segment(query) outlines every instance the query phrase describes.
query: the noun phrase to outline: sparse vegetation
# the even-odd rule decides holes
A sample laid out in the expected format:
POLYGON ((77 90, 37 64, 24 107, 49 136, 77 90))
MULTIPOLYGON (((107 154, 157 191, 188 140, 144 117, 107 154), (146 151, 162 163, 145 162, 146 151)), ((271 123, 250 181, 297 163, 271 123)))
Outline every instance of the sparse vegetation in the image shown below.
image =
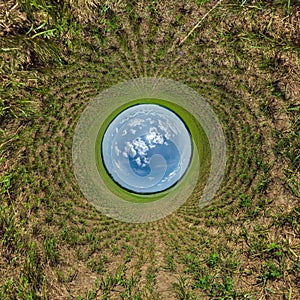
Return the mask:
POLYGON ((291 0, 223 0, 216 6, 217 1, 108 1, 0 0, 0 274, 0 299, 258 299, 299 299, 300 247, 300 213, 299 208, 300 186, 300 90, 299 40, 300 2, 291 0), (101 214, 83 198, 73 174, 71 153, 74 128, 85 106, 102 90, 123 80, 142 76, 163 76, 185 83, 196 90, 207 99, 214 108, 223 126, 227 140, 228 162, 224 182, 213 202, 202 210, 198 208, 199 195, 195 192, 175 214, 156 222, 138 225, 118 222, 101 214), (206 14, 198 27, 191 31, 206 14))

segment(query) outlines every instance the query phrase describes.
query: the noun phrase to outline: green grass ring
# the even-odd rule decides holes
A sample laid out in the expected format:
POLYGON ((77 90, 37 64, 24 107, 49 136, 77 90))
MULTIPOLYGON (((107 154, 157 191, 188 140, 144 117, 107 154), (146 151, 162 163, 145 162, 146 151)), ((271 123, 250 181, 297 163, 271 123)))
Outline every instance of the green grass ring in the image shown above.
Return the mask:
POLYGON ((105 90, 90 102, 82 114, 76 128, 73 141, 73 160, 74 172, 80 188, 86 199, 90 202, 100 211, 110 217, 127 222, 140 223, 154 221, 164 217, 177 210, 193 193, 197 188, 197 195, 202 195, 198 201, 201 208, 212 200, 220 185, 224 174, 226 163, 226 145, 221 125, 209 104, 196 92, 183 84, 169 79, 145 78, 140 78, 123 82, 105 90), (103 164, 100 148, 102 137, 108 125, 120 112, 131 106, 144 103, 159 104, 175 112, 184 122, 191 133, 193 144, 193 153, 190 165, 185 175, 176 185, 162 192, 148 195, 141 195, 132 193, 123 189, 111 179, 103 164))
MULTIPOLYGON (((132 106, 139 104, 145 104, 149 103, 153 104, 157 104, 167 108, 173 111, 182 119, 184 123, 189 125, 187 126, 193 141, 193 149, 197 149, 193 153, 191 161, 188 170, 198 168, 203 177, 205 166, 208 166, 210 162, 210 149, 207 145, 209 144, 206 135, 198 121, 187 111, 178 105, 174 103, 160 99, 149 98, 147 99, 140 99, 129 102, 123 105, 109 115, 107 119, 103 123, 99 131, 96 142, 95 147, 96 161, 99 173, 108 188, 114 193, 125 200, 138 203, 143 203, 155 201, 162 198, 167 194, 176 192, 181 186, 185 184, 185 180, 180 180, 176 185, 165 191, 153 194, 136 194, 125 190, 112 180, 106 171, 101 154, 101 144, 104 133, 107 127, 114 118, 122 111, 132 106)), ((189 170, 184 176, 184 178, 188 178, 189 170)))

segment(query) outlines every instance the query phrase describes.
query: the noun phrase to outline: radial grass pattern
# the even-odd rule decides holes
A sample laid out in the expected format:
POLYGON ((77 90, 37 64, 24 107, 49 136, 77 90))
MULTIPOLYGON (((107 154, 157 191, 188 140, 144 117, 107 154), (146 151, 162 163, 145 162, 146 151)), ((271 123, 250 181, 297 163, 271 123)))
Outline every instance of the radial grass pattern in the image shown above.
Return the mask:
POLYGON ((129 222, 146 222, 159 219, 171 213, 183 204, 196 187, 205 185, 203 194, 199 201, 199 206, 202 207, 211 201, 221 184, 226 164, 226 151, 225 140, 221 126, 215 114, 206 101, 193 90, 177 82, 171 80, 152 78, 142 78, 121 83, 103 92, 90 103, 82 114, 75 132, 73 144, 73 160, 76 177, 85 196, 101 211, 108 215, 117 219, 129 222), (107 125, 103 125, 107 119, 111 119, 118 114, 110 116, 113 111, 135 104, 144 102, 163 104, 171 108, 180 115, 190 129, 194 145, 194 153, 190 168, 182 181, 169 190, 158 194, 137 196, 114 185, 108 175, 101 178, 99 170, 101 175, 106 173, 96 153, 101 153, 97 145, 99 145, 107 125))

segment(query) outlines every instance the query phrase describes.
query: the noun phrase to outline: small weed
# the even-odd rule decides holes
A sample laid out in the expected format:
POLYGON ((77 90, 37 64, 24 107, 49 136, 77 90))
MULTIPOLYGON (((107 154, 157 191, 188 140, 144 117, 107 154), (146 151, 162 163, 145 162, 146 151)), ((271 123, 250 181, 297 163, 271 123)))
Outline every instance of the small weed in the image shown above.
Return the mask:
POLYGON ((112 251, 113 255, 117 256, 119 253, 119 249, 118 245, 113 245, 112 247, 112 251))
POLYGON ((1 176, 0 180, 1 188, 1 193, 4 194, 8 194, 9 196, 9 190, 11 186, 11 184, 12 174, 8 174, 1 176))
POLYGON ((246 194, 240 194, 239 197, 239 205, 242 207, 250 207, 251 205, 251 201, 250 197, 246 194))
POLYGON ((156 281, 157 268, 151 267, 150 266, 147 270, 146 274, 147 284, 151 286, 156 284, 157 280, 156 281))
POLYGON ((108 261, 106 256, 105 255, 98 259, 93 258, 89 261, 89 265, 91 268, 93 272, 95 272, 100 275, 104 273, 105 269, 105 264, 108 261))
POLYGON ((173 271, 175 270, 175 264, 176 266, 174 259, 174 253, 170 252, 169 252, 166 258, 166 264, 165 268, 168 270, 173 271))
POLYGON ((196 298, 194 294, 189 290, 188 283, 188 279, 184 277, 179 277, 177 280, 177 282, 173 283, 173 286, 175 290, 176 296, 177 299, 182 300, 195 300, 196 298))
POLYGON ((283 274, 281 268, 272 260, 268 260, 263 267, 262 279, 264 283, 264 284, 269 280, 273 280, 278 279, 283 276, 283 274))
POLYGON ((199 288, 205 291, 207 291, 211 289, 211 285, 213 281, 213 278, 209 275, 207 275, 203 277, 196 280, 194 286, 194 288, 199 288))
POLYGON ((270 177, 267 175, 261 175, 258 180, 258 182, 255 189, 256 189, 256 192, 259 193, 265 191, 267 189, 268 185, 270 182, 270 177))
POLYGON ((196 0, 195 2, 197 6, 200 6, 210 1, 208 0, 196 0))
POLYGON ((58 264, 59 262, 59 253, 57 249, 57 241, 55 237, 46 237, 43 243, 43 248, 48 259, 51 265, 54 266, 58 264))
POLYGON ((223 300, 227 299, 231 299, 236 296, 236 293, 233 288, 233 282, 231 278, 230 277, 226 277, 221 279, 223 280, 220 282, 213 283, 211 288, 210 292, 212 296, 218 296, 218 299, 223 300))
POLYGON ((219 255, 215 252, 214 252, 207 256, 207 257, 206 261, 208 266, 214 268, 216 267, 218 262, 219 262, 219 255))

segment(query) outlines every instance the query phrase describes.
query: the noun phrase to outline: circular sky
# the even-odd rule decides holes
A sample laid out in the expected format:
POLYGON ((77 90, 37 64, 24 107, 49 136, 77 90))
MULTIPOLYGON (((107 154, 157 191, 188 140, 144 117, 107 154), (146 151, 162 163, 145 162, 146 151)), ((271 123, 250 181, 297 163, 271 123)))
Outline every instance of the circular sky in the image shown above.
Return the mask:
POLYGON ((149 194, 164 191, 177 183, 185 173, 191 160, 192 154, 192 143, 190 134, 182 120, 171 110, 156 104, 140 104, 128 108, 123 111, 110 123, 105 132, 102 141, 102 156, 105 167, 112 179, 123 188, 132 192, 142 194, 149 194))

